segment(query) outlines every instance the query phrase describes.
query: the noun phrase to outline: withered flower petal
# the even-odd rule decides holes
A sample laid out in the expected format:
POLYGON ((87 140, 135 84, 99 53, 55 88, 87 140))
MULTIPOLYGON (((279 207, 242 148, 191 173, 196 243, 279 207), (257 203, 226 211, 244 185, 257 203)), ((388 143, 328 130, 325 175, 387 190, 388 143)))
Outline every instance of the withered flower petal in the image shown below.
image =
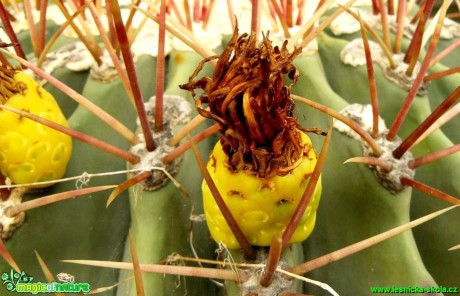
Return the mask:
POLYGON ((202 61, 189 79, 189 83, 179 86, 183 89, 189 90, 194 97, 196 88, 204 91, 196 101, 196 107, 202 116, 213 119, 219 124, 221 144, 228 157, 227 167, 232 171, 244 171, 249 174, 256 175, 261 178, 266 178, 276 175, 285 175, 292 170, 303 156, 304 150, 300 143, 300 138, 297 120, 293 114, 295 105, 290 96, 291 87, 297 81, 299 73, 292 62, 302 49, 296 49, 290 53, 287 49, 287 41, 281 47, 273 46, 268 34, 263 36, 263 40, 259 43, 256 36, 245 34, 239 36, 237 27, 227 46, 219 57, 212 77, 196 78, 205 64, 215 57, 209 58, 202 61), (289 85, 284 84, 287 79, 292 80, 289 85))

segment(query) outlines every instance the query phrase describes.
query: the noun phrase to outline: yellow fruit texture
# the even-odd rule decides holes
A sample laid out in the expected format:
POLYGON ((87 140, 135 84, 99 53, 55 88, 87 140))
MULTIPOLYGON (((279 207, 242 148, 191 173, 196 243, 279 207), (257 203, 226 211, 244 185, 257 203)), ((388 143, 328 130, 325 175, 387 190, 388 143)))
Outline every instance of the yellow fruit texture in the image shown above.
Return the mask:
MULTIPOLYGON (((228 159, 219 141, 216 145, 210 157, 207 168, 221 195, 249 242, 255 246, 269 246, 273 236, 277 232, 283 233, 305 190, 317 161, 316 156, 309 137, 302 132, 301 140, 305 152, 302 160, 296 168, 286 175, 262 179, 256 176, 247 174, 242 171, 233 174, 225 165, 228 159)), ((240 246, 221 213, 205 181, 202 185, 204 208, 207 224, 213 238, 216 242, 223 242, 229 249, 236 249, 240 246)), ((306 239, 313 230, 316 218, 316 211, 320 200, 321 190, 321 184, 320 179, 308 206, 290 242, 300 242, 306 239)))
MULTIPOLYGON (((72 150, 72 141, 71 137, 34 121, 27 119, 7 110, 0 110, 0 170, 3 175, 10 178, 15 184, 22 184, 59 179, 64 175, 72 150)), ((8 98, 4 104, 11 107, 29 112, 67 127, 68 124, 57 103, 51 94, 41 87, 30 77, 23 72, 15 72, 13 79, 22 89, 8 98)), ((45 186, 31 186, 33 187, 46 187, 45 186)))

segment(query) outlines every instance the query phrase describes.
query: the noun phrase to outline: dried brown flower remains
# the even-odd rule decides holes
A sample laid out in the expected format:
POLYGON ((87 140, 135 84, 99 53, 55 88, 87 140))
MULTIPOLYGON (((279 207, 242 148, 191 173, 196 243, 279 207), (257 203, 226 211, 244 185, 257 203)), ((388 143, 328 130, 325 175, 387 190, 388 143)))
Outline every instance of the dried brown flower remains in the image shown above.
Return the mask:
POLYGON ((300 141, 299 127, 293 112, 295 105, 290 96, 291 87, 297 81, 299 74, 292 62, 302 49, 296 49, 290 54, 286 48, 287 40, 283 43, 281 47, 273 46, 268 34, 263 36, 263 40, 259 42, 254 34, 244 34, 239 37, 237 28, 221 56, 213 56, 202 61, 190 78, 189 83, 179 86, 190 91, 195 97, 195 90, 200 89, 204 91, 196 100, 196 108, 203 117, 214 119, 220 125, 220 138, 223 149, 229 158, 227 165, 231 171, 244 171, 249 174, 256 175, 261 178, 266 178, 276 175, 285 175, 294 168, 297 161, 302 158, 304 151, 300 141), (212 78, 206 77, 195 79, 206 63, 214 59, 218 59, 212 78), (286 76, 292 81, 289 85, 285 83, 286 76))
POLYGON ((0 64, 0 104, 4 104, 12 96, 17 93, 21 93, 26 87, 23 82, 19 82, 19 83, 14 80, 14 76, 17 71, 8 66, 6 67, 0 64))

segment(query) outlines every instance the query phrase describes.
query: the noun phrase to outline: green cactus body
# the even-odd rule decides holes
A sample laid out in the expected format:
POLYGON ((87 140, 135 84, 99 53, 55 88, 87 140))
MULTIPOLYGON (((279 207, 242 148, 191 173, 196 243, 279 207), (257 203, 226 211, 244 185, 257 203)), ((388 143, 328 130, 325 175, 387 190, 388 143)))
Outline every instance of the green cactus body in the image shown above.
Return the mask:
MULTIPOLYGON (((331 147, 341 147, 330 154, 324 172, 330 180, 324 181, 335 185, 324 187, 324 207, 319 209, 317 225, 311 239, 304 242, 305 257, 312 259, 402 224, 409 221, 410 202, 412 190, 408 188, 396 195, 390 193, 378 183, 375 177, 367 167, 362 166, 344 165, 339 168, 332 164, 340 163, 354 156, 362 154, 361 149, 356 141, 334 130, 331 147)), ((370 287, 392 284, 397 285, 431 286, 436 284, 425 268, 420 257, 412 233, 407 232, 379 245, 329 266, 314 271, 306 275, 330 284, 341 295, 370 293, 370 287), (349 285, 356 277, 361 279, 359 285, 349 285), (404 270, 404 272, 395 272, 395 270, 404 270)), ((296 63, 302 75, 298 85, 293 91, 306 97, 313 97, 319 102, 340 110, 348 103, 337 95, 328 85, 318 56, 299 58, 296 63), (306 90, 300 87, 301 83, 317 85, 317 89, 306 90)), ((327 122, 326 118, 309 112, 308 122, 327 122)), ((298 104, 298 112, 303 113, 306 108, 298 104)), ((319 290, 309 288, 308 292, 316 294, 319 290)))
MULTIPOLYGON (((194 185, 202 180, 199 174, 189 175, 192 169, 198 170, 192 151, 185 154, 182 160, 180 169, 175 176, 176 180, 181 184, 193 200, 190 200, 185 196, 170 182, 165 187, 151 192, 145 191, 138 185, 130 189, 131 226, 130 233, 134 238, 137 251, 140 262, 151 263, 167 262, 168 256, 175 254, 188 257, 194 257, 190 246, 192 242, 201 258, 213 252, 210 240, 206 238, 206 229, 204 223, 193 223, 193 241, 190 242, 191 208, 192 202, 196 207, 193 214, 203 211, 198 207, 200 196, 200 188, 194 185)), ((170 275, 164 276, 160 274, 145 273, 143 277, 145 294, 166 295, 209 295, 216 294, 215 286, 206 280, 170 275)), ((129 283, 120 287, 117 292, 118 296, 136 294, 136 289, 132 280, 129 283)), ((124 257, 124 261, 131 262, 131 255, 127 243, 124 257)), ((121 272, 120 280, 132 276, 132 272, 121 272)), ((179 265, 184 263, 178 262, 170 262, 174 265, 179 265)), ((200 143, 202 147, 207 143, 200 143)))
MULTIPOLYGON (((443 217, 429 225, 424 225, 414 230, 416 241, 424 262, 429 270, 440 285, 453 285, 457 282, 458 274, 453 270, 453 263, 460 260, 459 253, 447 252, 447 245, 455 245, 458 239, 455 235, 458 231, 456 225, 448 222, 460 219, 459 212, 454 212, 447 217, 443 217), (442 239, 433 241, 427 238, 441 235, 442 239), (440 234, 439 229, 444 229, 440 234)), ((367 77, 365 67, 354 68, 340 62, 339 53, 347 41, 328 37, 323 34, 324 42, 320 42, 320 54, 324 63, 329 84, 340 94, 351 103, 370 104, 368 87, 364 84, 357 87, 350 88, 351 83, 360 75, 359 81, 366 81, 367 77)), ((444 98, 458 86, 458 73, 435 81, 430 85, 426 96, 416 96, 410 111, 400 131, 401 135, 406 136, 418 126, 444 98)), ((457 197, 460 196, 459 185, 452 174, 460 164, 458 153, 417 169, 415 178, 421 182, 442 190, 447 193, 457 197), (432 176, 443 176, 437 179, 432 176)), ((377 90, 380 101, 380 111, 389 126, 399 110, 407 93, 383 77, 381 70, 377 65, 375 69, 377 78, 377 90)), ((444 130, 446 134, 438 130, 411 150, 415 158, 452 146, 458 136, 458 131, 455 127, 459 119, 453 119, 444 130)), ((416 218, 447 205, 445 202, 438 201, 424 193, 413 189, 411 205, 411 217, 416 218)), ((433 73, 445 69, 443 65, 438 65, 433 68, 433 73)), ((324 103, 330 105, 329 101, 324 103)))
MULTIPOLYGON (((200 258, 212 259, 213 246, 209 238, 209 234, 204 222, 192 222, 193 218, 203 212, 201 198, 201 187, 196 185, 202 181, 201 174, 190 173, 199 171, 197 164, 192 152, 188 151, 183 155, 179 169, 173 177, 182 185, 186 195, 172 183, 168 182, 166 186, 152 191, 143 190, 141 185, 130 188, 130 196, 131 222, 130 233, 134 240, 140 262, 157 263, 167 261, 169 256, 175 254, 193 258, 192 245, 200 258), (193 237, 193 241, 189 240, 193 237)), ((216 294, 216 286, 206 279, 199 279, 172 275, 164 276, 160 274, 144 273, 143 278, 146 295, 209 295, 216 294)), ((165 93, 171 95, 183 95, 191 100, 190 96, 184 91, 178 88, 179 83, 183 81, 182 73, 189 73, 202 58, 191 52, 174 51, 170 54, 169 63, 169 76, 165 93)), ((116 295, 122 296, 136 294, 136 288, 132 280, 118 289, 116 295)), ((212 136, 199 144, 201 153, 209 153, 215 139, 212 136)), ((125 247, 124 261, 131 262, 131 257, 128 241, 125 247)), ((133 275, 130 271, 122 271, 120 275, 120 281, 133 275)), ((170 262, 174 265, 179 265, 183 262, 170 262)))

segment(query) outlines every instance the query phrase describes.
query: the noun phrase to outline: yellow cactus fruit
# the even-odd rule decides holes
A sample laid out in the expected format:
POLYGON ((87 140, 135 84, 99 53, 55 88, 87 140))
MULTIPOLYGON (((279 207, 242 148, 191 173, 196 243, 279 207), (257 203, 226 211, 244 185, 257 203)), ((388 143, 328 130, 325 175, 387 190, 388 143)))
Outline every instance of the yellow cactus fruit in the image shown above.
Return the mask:
MULTIPOLYGON (((284 232, 304 193, 317 161, 310 139, 303 131, 321 132, 315 129, 307 129, 300 127, 294 114, 295 104, 290 95, 292 85, 297 81, 299 74, 292 62, 302 49, 289 52, 285 43, 280 47, 274 46, 266 34, 260 42, 256 34, 244 34, 239 37, 237 28, 226 48, 219 57, 212 77, 206 77, 195 79, 207 60, 201 63, 189 79, 188 83, 180 86, 195 95, 196 90, 202 91, 195 104, 198 112, 204 117, 215 120, 220 127, 220 140, 213 150, 207 168, 221 196, 250 244, 257 246, 269 246, 275 234, 284 232), (291 84, 286 84, 287 79, 293 80, 291 84)), ((215 241, 224 243, 230 249, 239 248, 240 245, 227 223, 214 199, 206 183, 202 184, 205 217, 211 234, 215 241)), ((291 226, 296 228, 289 242, 299 242, 305 240, 311 233, 314 227, 321 191, 321 184, 319 180, 299 224, 291 226)))
MULTIPOLYGON (((7 110, 0 110, 0 169, 2 174, 17 184, 22 184, 53 180, 61 178, 64 174, 72 151, 72 141, 71 137, 34 121, 27 119, 7 110)), ((0 103, 17 109, 29 112, 67 127, 68 123, 53 96, 40 86, 29 76, 23 72, 2 68, 0 72, 0 103)), ((37 185, 31 187, 46 187, 37 185)))
MULTIPOLYGON (((249 175, 242 171, 232 172, 227 168, 228 156, 224 153, 221 143, 217 143, 210 157, 207 168, 225 202, 251 245, 260 246, 269 246, 273 236, 277 232, 282 233, 286 227, 302 196, 308 183, 311 174, 316 164, 316 155, 307 134, 301 133, 301 141, 304 148, 304 155, 298 166, 288 174, 283 176, 276 175, 272 177, 262 179, 254 175, 249 175)), ((204 208, 207 224, 213 238, 217 242, 223 242, 229 249, 235 249, 240 247, 236 239, 219 209, 205 181, 202 185, 204 208)), ((290 242, 300 242, 306 239, 311 233, 314 227, 316 215, 321 193, 321 183, 318 182, 307 208, 290 242)))

